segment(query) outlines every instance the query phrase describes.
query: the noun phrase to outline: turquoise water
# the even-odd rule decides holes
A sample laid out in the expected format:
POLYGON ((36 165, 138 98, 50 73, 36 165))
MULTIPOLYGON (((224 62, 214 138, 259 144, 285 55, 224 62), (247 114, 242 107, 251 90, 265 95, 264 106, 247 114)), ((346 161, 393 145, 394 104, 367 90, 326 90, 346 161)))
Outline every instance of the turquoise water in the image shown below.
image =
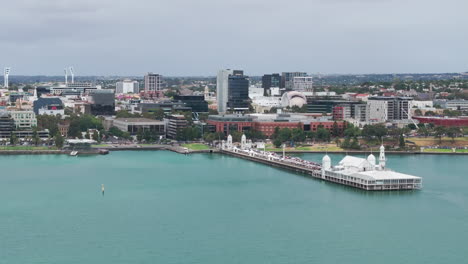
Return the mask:
MULTIPOLYGON (((468 263, 468 156, 389 156, 388 166, 399 171, 424 177, 424 189, 419 191, 372 193, 303 177, 286 171, 235 158, 213 154, 180 155, 170 152, 116 152, 106 156, 76 157, 47 155, 39 156, 0 156, 0 263, 243 263, 468 263), (101 184, 105 184, 105 197, 101 193, 101 184)), ((322 154, 304 154, 303 158, 320 161, 322 154)), ((333 164, 338 162, 342 155, 331 155, 333 164)))

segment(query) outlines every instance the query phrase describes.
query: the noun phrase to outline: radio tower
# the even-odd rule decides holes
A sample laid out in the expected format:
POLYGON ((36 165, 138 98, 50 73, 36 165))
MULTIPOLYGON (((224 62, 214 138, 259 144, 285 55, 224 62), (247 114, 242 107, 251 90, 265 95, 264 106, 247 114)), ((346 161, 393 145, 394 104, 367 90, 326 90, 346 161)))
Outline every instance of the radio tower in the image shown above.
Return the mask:
POLYGON ((11 69, 10 67, 5 67, 4 70, 4 88, 8 88, 9 86, 9 76, 11 69))

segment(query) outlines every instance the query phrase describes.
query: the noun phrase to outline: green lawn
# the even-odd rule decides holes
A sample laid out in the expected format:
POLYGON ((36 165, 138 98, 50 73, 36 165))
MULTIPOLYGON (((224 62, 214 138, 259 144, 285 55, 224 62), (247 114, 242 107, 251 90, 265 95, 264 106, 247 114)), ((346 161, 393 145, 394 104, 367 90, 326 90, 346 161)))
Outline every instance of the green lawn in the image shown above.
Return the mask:
MULTIPOLYGON (((323 146, 325 145, 305 146, 299 146, 294 148, 288 147, 285 150, 286 152, 291 151, 343 151, 343 149, 339 147, 335 146, 333 146, 330 144, 331 145, 323 146)), ((267 143, 266 150, 267 151, 279 152, 282 151, 282 148, 276 148, 272 146, 274 145, 268 144, 267 143)))
POLYGON ((0 146, 0 150, 56 150, 56 148, 55 147, 37 146, 0 146))
MULTIPOLYGON (((430 152, 447 153, 451 153, 453 152, 452 149, 424 149, 424 152, 430 152)), ((468 149, 458 149, 457 148, 456 153, 468 153, 468 149)))
POLYGON ((110 145, 108 144, 96 144, 91 146, 94 147, 98 148, 103 147, 103 148, 106 147, 110 147, 110 145))
POLYGON ((209 146, 199 143, 193 143, 191 144, 182 144, 182 146, 187 148, 191 150, 206 150, 210 149, 209 146))

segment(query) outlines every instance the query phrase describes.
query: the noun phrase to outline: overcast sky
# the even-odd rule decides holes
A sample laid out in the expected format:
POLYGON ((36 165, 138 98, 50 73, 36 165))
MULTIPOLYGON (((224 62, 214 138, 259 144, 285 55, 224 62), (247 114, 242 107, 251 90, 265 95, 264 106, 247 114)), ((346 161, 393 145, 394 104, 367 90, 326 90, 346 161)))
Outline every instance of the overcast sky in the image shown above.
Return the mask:
POLYGON ((65 66, 73 65, 78 75, 142 75, 148 71, 174 76, 215 75, 218 69, 225 68, 242 69, 249 75, 286 71, 305 71, 311 73, 400 73, 455 72, 468 71, 468 0, 462 0, 224 0, 17 0, 2 2, 0 41, 0 67, 11 66, 13 75, 61 75, 65 66))

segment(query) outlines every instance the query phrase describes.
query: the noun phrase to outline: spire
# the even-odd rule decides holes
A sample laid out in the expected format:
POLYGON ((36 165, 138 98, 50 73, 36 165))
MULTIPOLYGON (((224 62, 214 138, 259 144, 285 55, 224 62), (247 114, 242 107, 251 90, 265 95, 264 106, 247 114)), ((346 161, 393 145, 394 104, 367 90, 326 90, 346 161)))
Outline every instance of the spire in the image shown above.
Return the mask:
POLYGON ((379 164, 382 170, 383 169, 384 169, 386 165, 385 150, 385 148, 383 144, 382 144, 380 148, 379 163, 379 164))

